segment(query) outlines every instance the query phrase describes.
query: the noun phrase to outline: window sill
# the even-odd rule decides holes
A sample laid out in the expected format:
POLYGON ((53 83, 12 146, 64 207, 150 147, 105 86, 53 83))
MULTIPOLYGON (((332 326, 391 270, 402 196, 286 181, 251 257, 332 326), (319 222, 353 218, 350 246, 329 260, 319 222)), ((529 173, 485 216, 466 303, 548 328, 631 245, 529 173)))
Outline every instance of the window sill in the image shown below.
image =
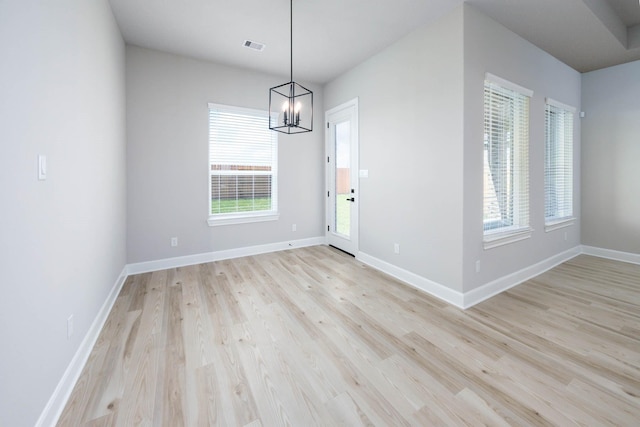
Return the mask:
POLYGON ((499 232, 492 234, 485 235, 483 241, 484 249, 489 249, 513 243, 518 241, 523 240, 530 238, 533 230, 530 227, 526 227, 504 232, 499 232))
POLYGON ((567 227, 574 225, 575 217, 567 217, 569 218, 564 218, 556 220, 555 220, 545 223, 545 232, 548 232, 567 227))
POLYGON ((257 214, 223 215, 210 215, 207 220, 208 226, 219 226, 228 225, 249 223, 271 221, 279 220, 279 212, 267 212, 269 213, 257 214))

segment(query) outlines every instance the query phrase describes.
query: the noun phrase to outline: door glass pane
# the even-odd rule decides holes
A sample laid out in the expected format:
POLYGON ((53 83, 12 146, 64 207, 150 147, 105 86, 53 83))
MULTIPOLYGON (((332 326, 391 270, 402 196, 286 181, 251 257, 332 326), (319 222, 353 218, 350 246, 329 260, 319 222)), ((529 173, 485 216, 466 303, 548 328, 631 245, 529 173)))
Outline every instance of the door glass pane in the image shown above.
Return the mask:
POLYGON ((334 229, 339 234, 349 237, 350 233, 351 201, 349 199, 354 196, 351 193, 351 185, 350 154, 351 148, 350 121, 347 121, 336 124, 335 129, 336 134, 335 137, 335 185, 334 194, 336 195, 335 208, 335 220, 334 229))

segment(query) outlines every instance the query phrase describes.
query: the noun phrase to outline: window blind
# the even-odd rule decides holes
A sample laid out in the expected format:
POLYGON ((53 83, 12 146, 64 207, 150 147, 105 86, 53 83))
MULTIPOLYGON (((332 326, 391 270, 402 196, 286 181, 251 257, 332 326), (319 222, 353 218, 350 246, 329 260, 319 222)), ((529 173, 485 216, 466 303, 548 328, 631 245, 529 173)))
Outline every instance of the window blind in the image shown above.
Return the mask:
POLYGON ((533 93, 514 84, 504 84, 504 80, 488 75, 484 87, 484 132, 483 227, 485 235, 491 234, 516 232, 529 227, 529 175, 528 171, 529 155, 529 98, 533 93))
POLYGON ((209 165, 210 187, 210 217, 231 217, 269 214, 277 211, 277 133, 269 130, 269 112, 214 104, 209 104, 209 165))
POLYGON ((545 226, 572 219, 573 214, 573 117, 575 112, 574 108, 547 98, 545 113, 545 226))

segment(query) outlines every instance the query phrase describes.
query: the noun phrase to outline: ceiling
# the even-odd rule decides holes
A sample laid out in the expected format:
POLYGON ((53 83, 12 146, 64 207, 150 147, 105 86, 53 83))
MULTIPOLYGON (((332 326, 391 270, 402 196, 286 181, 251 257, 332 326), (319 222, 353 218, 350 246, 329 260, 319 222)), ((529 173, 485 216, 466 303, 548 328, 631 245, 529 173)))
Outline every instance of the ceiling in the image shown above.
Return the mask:
MULTIPOLYGON (((125 41, 130 44, 243 68, 249 68, 272 74, 289 76, 289 0, 109 0, 125 41), (263 51, 255 51, 243 46, 246 39, 267 45, 263 51)), ((293 32, 294 80, 323 84, 346 71, 418 27, 436 20, 463 2, 458 0, 293 0, 293 32)), ((640 0, 465 0, 471 5, 580 72, 585 72, 640 59, 640 0)))

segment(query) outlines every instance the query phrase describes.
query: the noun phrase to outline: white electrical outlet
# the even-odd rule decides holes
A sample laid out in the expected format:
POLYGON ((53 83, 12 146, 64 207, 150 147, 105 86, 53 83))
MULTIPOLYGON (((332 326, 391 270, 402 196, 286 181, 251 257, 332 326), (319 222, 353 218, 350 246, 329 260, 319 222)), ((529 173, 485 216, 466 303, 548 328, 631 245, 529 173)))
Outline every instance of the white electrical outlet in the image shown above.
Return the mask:
POLYGON ((395 254, 399 254, 400 252, 400 245, 397 243, 395 243, 394 246, 394 252, 395 254))
POLYGON ((295 232, 297 231, 297 226, 296 224, 292 224, 292 231, 295 232))
POLYGON ((171 240, 171 247, 177 247, 178 245, 178 237, 172 237, 171 240))
POLYGON ((73 315, 70 315, 67 320, 67 339, 70 339, 72 336, 74 332, 74 320, 73 315))
POLYGON ((564 240, 567 241, 568 239, 568 233, 566 230, 564 233, 564 240))
POLYGON ((479 273, 480 271, 480 260, 477 260, 475 263, 475 269, 476 273, 479 273))

